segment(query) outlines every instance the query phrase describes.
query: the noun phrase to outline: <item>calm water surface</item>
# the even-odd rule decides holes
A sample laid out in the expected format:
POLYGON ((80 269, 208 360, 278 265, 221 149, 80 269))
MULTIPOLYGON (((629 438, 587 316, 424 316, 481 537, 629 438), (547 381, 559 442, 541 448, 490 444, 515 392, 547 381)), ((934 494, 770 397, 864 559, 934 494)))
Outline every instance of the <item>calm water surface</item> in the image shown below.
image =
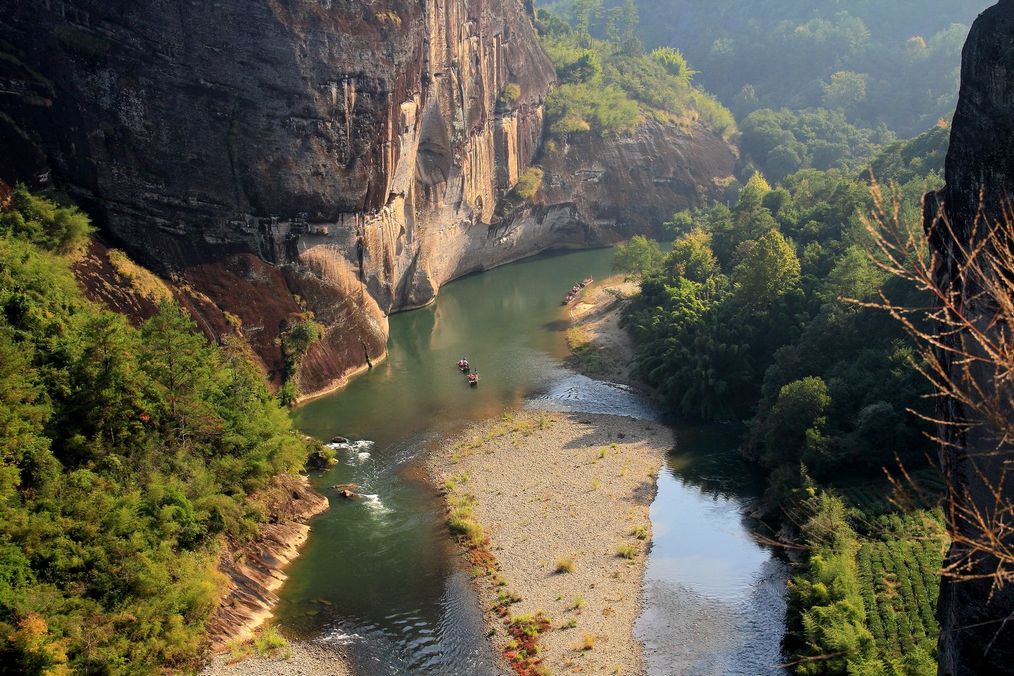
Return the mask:
MULTIPOLYGON (((469 422, 501 414, 505 408, 522 406, 657 418, 655 408, 625 388, 590 380, 564 369, 566 323, 559 301, 572 283, 590 274, 598 279, 609 274, 612 252, 603 250, 540 257, 463 279, 445 287, 435 305, 392 317, 388 359, 338 393, 303 406, 294 413, 299 428, 325 441, 339 434, 358 442, 338 449, 339 465, 312 480, 331 499, 332 509, 313 522, 311 536, 301 557, 290 568, 277 615, 285 633, 298 637, 342 644, 363 674, 495 674, 495 658, 485 640, 480 609, 446 535, 441 506, 420 473, 417 458, 428 447, 469 422), (466 356, 483 376, 479 388, 468 388, 453 363, 466 356), (367 498, 354 503, 340 499, 332 485, 354 481, 367 498)), ((722 664, 776 664, 781 630, 783 570, 770 553, 753 543, 739 510, 754 489, 731 450, 729 433, 716 445, 690 431, 660 479, 660 493, 652 512, 656 533, 639 633, 646 642, 653 673, 722 673, 722 664), (712 611, 712 632, 670 621, 669 611, 689 609, 692 602, 712 611), (731 637, 688 655, 674 655, 666 646, 696 642, 713 633, 731 637), (705 572, 720 561, 725 582, 705 572), (750 650, 760 653, 760 661, 742 662, 750 650), (765 607, 750 612, 750 600, 765 607), (691 517, 692 531, 679 515, 691 517), (775 593, 758 597, 769 586, 775 593)))

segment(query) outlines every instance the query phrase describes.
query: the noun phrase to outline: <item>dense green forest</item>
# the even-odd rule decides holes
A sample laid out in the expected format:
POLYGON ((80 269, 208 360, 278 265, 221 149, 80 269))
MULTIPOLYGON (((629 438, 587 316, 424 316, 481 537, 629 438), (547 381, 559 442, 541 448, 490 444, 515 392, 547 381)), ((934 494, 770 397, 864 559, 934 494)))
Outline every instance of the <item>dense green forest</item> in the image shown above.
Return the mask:
POLYGON ((957 98, 961 47, 970 25, 983 3, 967 0, 958 2, 906 0, 892 3, 864 2, 763 0, 746 6, 725 0, 556 0, 545 7, 589 34, 590 40, 611 39, 632 55, 679 54, 680 64, 701 90, 712 92, 735 115, 746 174, 755 168, 775 183, 802 169, 845 169, 855 173, 869 164, 880 149, 898 138, 908 138, 950 117, 957 98))
POLYGON ((155 673, 165 666, 184 668, 195 664, 205 622, 216 605, 221 586, 215 566, 222 538, 250 539, 266 517, 263 500, 271 476, 300 469, 308 454, 307 443, 293 431, 288 416, 266 389, 261 375, 238 344, 211 345, 179 307, 168 301, 140 328, 84 299, 68 263, 92 231, 86 215, 18 186, 9 209, 0 213, 0 672, 24 674, 79 672, 122 674, 155 673))
MULTIPOLYGON (((902 328, 882 312, 857 306, 844 299, 873 300, 882 292, 903 302, 907 291, 870 261, 862 214, 872 206, 869 183, 861 176, 844 170, 818 171, 809 169, 792 174, 774 188, 758 173, 745 184, 735 205, 718 204, 693 212, 678 213, 668 224, 678 239, 666 256, 646 255, 622 265, 642 277, 642 292, 629 311, 628 324, 642 345, 636 369, 680 414, 707 420, 754 417, 751 447, 757 458, 774 468, 793 464, 807 444, 809 470, 820 474, 833 474, 843 465, 883 463, 868 451, 874 440, 893 439, 892 450, 921 449, 923 442, 914 421, 901 413, 910 408, 918 408, 926 387, 906 365, 912 359, 902 328), (804 416, 793 401, 821 404, 804 416)), ((907 219, 918 223, 920 195, 940 183, 939 167, 927 167, 918 159, 907 160, 906 144, 892 145, 876 165, 884 170, 881 180, 898 184, 907 219)), ((911 143, 945 146, 946 129, 935 129, 911 143)), ((641 240, 632 246, 652 247, 641 240)))
POLYGON ((693 84, 696 73, 678 50, 663 47, 646 54, 637 35, 638 13, 628 6, 624 12, 581 16, 569 22, 545 10, 539 10, 536 23, 544 46, 557 70, 559 84, 551 93, 546 104, 548 135, 552 138, 574 133, 592 132, 605 135, 632 130, 646 116, 690 125, 699 121, 707 127, 728 136, 735 130, 735 124, 730 111, 693 84))
MULTIPOLYGON (((747 420, 742 452, 768 472, 767 504, 772 513, 802 525, 801 539, 811 551, 808 566, 792 583, 789 648, 800 657, 798 672, 804 673, 929 673, 934 654, 935 604, 942 528, 929 500, 915 500, 908 510, 883 505, 894 492, 882 469, 922 471, 929 451, 925 425, 908 411, 927 412, 929 387, 913 366, 916 355, 901 326, 884 312, 861 304, 884 296, 904 306, 919 306, 926 301, 875 265, 863 216, 873 208, 870 171, 804 169, 789 175, 773 187, 759 172, 743 185, 736 203, 675 214, 667 225, 676 238, 670 251, 643 237, 618 248, 616 267, 640 279, 641 293, 629 304, 624 320, 639 345, 634 369, 680 417, 703 420, 747 420), (889 594, 916 594, 912 579, 918 579, 919 596, 900 609, 886 602, 889 594), (904 575, 910 587, 875 593, 869 588, 904 575), (918 551, 911 572, 906 552, 917 540, 930 544, 918 551), (808 661, 804 658, 841 652, 841 659, 808 661), (910 631, 897 630, 899 613, 910 631)), ((939 126, 910 141, 892 143, 880 149, 871 169, 881 182, 895 187, 902 221, 920 227, 920 197, 939 184, 949 131, 939 126)))
MULTIPOLYGON (((873 129, 882 124, 903 137, 912 136, 951 114, 956 101, 960 50, 971 22, 986 5, 979 0, 900 0, 895 2, 823 0, 758 0, 747 5, 729 0, 636 0, 634 6, 642 18, 638 34, 649 50, 662 45, 679 47, 699 71, 698 82, 732 107, 739 120, 760 109, 799 111, 818 108, 843 112, 853 125, 873 129)), ((629 4, 622 0, 560 0, 547 6, 568 15, 621 13, 629 4)))

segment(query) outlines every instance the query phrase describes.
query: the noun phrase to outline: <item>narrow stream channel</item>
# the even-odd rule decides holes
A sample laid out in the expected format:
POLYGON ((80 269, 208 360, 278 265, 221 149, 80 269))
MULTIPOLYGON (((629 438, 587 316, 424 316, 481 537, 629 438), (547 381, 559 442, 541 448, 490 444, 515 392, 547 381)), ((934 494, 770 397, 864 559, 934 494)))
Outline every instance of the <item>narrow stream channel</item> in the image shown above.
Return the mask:
MULTIPOLYGON (((277 615, 284 632, 296 638, 335 642, 344 646, 361 674, 496 674, 495 659, 484 635, 480 608, 446 535, 441 504, 421 475, 417 459, 427 448, 471 421, 499 415, 507 408, 525 406, 656 418, 655 408, 623 388, 593 381, 564 369, 566 321, 559 300, 573 282, 591 274, 598 279, 609 274, 612 251, 603 250, 543 256, 457 281, 443 289, 437 302, 428 308, 392 317, 388 359, 340 392, 301 407, 294 414, 299 428, 325 441, 339 434, 358 442, 339 450, 339 465, 312 480, 331 499, 332 509, 313 522, 311 536, 300 558, 291 566, 277 615), (470 359, 483 377, 479 389, 469 389, 453 365, 461 356, 470 359), (331 486, 348 482, 358 483, 367 500, 352 503, 338 498, 331 486)), ((649 561, 644 614, 637 626, 653 674, 702 673, 768 673, 777 664, 781 637, 785 567, 751 539, 740 508, 757 490, 733 452, 734 440, 727 429, 716 437, 692 430, 678 432, 680 450, 660 477, 660 493, 651 512, 657 539, 649 561), (708 567, 722 570, 721 579, 700 574, 708 567), (679 515, 694 515, 689 531, 679 515), (672 645, 699 647, 673 653, 672 645)))

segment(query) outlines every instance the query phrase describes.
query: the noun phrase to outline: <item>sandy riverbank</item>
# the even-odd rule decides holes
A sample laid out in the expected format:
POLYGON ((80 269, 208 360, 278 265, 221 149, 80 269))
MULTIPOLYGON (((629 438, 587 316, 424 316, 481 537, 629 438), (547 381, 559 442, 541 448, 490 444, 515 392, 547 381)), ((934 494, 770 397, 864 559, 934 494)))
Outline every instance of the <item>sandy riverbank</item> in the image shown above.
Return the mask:
POLYGON ((626 281, 623 275, 615 275, 591 285, 581 293, 578 299, 568 310, 571 326, 567 333, 568 343, 572 351, 570 365, 587 375, 633 386, 637 385, 630 373, 630 368, 635 352, 633 343, 628 333, 620 325, 623 310, 631 296, 640 291, 636 282, 626 281))
POLYGON ((477 425, 432 453, 427 462, 438 484, 446 486, 449 504, 466 504, 488 539, 481 547, 496 560, 489 566, 484 555, 469 555, 492 573, 476 578, 496 648, 509 654, 513 647, 506 629, 510 619, 542 612, 550 619, 550 629, 539 637, 542 664, 550 673, 635 674, 643 672, 641 647, 633 637, 633 625, 638 614, 650 532, 649 507, 655 493, 655 478, 673 441, 672 432, 659 424, 620 417, 579 414, 554 414, 526 411, 477 425))
POLYGON ((251 656, 237 661, 228 654, 218 654, 204 671, 202 676, 279 676, 283 675, 304 676, 350 676, 353 672, 348 666, 348 658, 339 649, 314 643, 292 642, 276 656, 251 656))

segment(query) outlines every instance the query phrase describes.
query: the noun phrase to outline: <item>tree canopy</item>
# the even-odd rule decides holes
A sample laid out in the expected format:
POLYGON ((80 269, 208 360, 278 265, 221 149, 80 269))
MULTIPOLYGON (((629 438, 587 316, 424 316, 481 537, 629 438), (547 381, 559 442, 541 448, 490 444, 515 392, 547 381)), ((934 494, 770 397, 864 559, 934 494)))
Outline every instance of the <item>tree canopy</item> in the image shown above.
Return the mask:
POLYGON ((0 214, 0 664, 24 674, 59 673, 63 670, 116 674, 159 673, 165 668, 193 668, 206 622, 221 590, 215 565, 222 536, 249 539, 266 517, 262 495, 273 475, 300 469, 308 454, 307 446, 239 344, 210 345, 181 307, 168 300, 140 328, 84 299, 61 252, 74 247, 91 230, 85 214, 18 187, 11 209, 0 214))

